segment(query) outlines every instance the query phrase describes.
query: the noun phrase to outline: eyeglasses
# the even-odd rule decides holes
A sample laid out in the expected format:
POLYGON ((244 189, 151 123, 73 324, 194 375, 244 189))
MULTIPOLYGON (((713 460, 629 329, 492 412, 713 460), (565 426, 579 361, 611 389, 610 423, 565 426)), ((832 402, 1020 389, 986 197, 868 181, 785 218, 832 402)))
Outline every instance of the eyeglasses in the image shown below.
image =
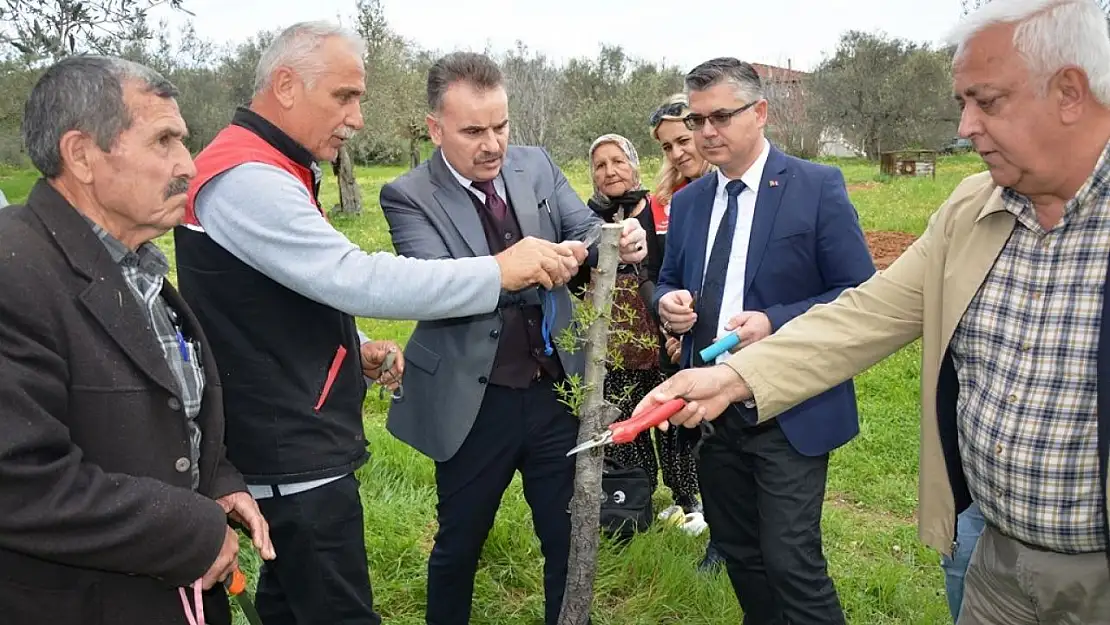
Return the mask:
POLYGON ((703 116, 694 114, 687 115, 683 120, 686 127, 690 130, 700 130, 708 119, 715 128, 720 128, 728 125, 733 117, 747 110, 759 102, 761 100, 755 100, 738 108, 729 110, 716 111, 707 116, 703 116))
POLYGON ((666 117, 677 117, 687 106, 681 102, 675 102, 661 106, 649 116, 649 127, 655 127, 666 117))

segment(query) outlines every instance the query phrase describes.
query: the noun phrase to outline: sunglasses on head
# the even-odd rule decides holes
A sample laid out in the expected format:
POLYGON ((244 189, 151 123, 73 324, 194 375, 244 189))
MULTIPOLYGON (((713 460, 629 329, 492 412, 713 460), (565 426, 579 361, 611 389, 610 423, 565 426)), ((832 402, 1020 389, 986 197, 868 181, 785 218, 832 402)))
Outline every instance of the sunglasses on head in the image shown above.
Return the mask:
POLYGON ((715 111, 707 116, 692 114, 686 116, 683 120, 686 127, 690 130, 700 130, 708 119, 712 123, 714 127, 719 128, 727 126, 733 117, 747 110, 759 102, 761 100, 754 100, 736 109, 715 111))
POLYGON ((660 107, 649 116, 649 126, 654 127, 658 125, 665 117, 677 117, 685 109, 685 104, 680 102, 666 104, 660 107))

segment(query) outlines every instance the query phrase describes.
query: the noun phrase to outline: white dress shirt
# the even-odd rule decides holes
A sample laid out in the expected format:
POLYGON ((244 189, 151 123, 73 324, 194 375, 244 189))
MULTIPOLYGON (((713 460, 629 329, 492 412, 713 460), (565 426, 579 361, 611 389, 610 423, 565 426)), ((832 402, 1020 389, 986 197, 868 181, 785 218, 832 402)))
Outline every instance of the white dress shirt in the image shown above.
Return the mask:
MULTIPOLYGON (((770 143, 764 138, 762 152, 740 179, 746 187, 738 196, 736 228, 734 232, 720 311, 717 321, 717 337, 726 334, 725 326, 731 317, 744 311, 744 288, 747 256, 756 202, 766 162, 769 154, 770 143)), ((718 179, 708 232, 703 270, 703 277, 709 262, 717 230, 727 208, 726 184, 731 181, 718 169, 716 173, 718 179)), ((715 360, 720 364, 732 355, 726 351, 715 360)))

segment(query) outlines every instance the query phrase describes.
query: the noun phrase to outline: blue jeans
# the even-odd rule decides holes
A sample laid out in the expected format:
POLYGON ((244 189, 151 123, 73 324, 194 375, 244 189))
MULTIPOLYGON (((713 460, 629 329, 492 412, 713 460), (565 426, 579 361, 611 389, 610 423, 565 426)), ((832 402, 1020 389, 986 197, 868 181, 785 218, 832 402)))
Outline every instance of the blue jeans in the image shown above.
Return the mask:
POLYGON ((962 602, 964 585, 964 578, 975 546, 984 528, 985 522, 977 503, 972 503, 970 507, 958 516, 957 527, 957 534, 952 557, 942 556, 941 565, 945 572, 945 581, 947 598, 953 622, 957 620, 962 602))

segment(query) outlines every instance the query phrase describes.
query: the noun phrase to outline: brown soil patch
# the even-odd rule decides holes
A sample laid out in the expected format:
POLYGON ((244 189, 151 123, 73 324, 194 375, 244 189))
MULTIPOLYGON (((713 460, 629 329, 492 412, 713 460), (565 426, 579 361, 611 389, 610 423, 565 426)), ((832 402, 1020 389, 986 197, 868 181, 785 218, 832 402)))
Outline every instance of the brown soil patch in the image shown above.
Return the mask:
POLYGON ((870 231, 865 233, 866 240, 877 269, 884 270, 891 264, 916 240, 916 236, 904 232, 882 231, 870 231))

